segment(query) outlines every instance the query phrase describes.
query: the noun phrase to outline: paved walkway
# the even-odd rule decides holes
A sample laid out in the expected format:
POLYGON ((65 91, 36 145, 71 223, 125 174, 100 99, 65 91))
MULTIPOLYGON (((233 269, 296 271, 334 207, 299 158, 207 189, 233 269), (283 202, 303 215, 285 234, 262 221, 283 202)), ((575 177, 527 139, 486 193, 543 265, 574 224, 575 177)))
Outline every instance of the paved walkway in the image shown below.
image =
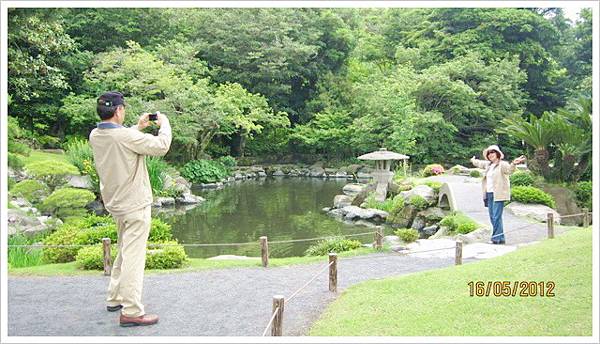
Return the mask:
MULTIPOLYGON (((159 324, 150 327, 122 328, 118 326, 118 313, 108 313, 103 302, 108 281, 106 276, 54 277, 8 277, 8 334, 12 336, 40 336, 44 335, 65 336, 123 336, 127 335, 172 336, 257 336, 261 335, 271 316, 273 295, 280 294, 287 298, 298 288, 312 278, 315 273, 325 266, 324 262, 320 264, 300 265, 278 268, 246 268, 217 270, 188 273, 160 274, 145 276, 144 299, 147 312, 157 312, 161 318, 159 324)), ((449 266, 454 263, 453 253, 446 255, 432 255, 426 258, 419 254, 405 256, 382 254, 349 259, 340 259, 338 267, 339 291, 359 282, 449 266)), ((327 272, 324 272, 284 308, 284 335, 306 335, 311 325, 336 295, 328 291, 327 272)), ((455 196, 460 203, 459 209, 483 224, 489 225, 486 208, 482 205, 479 182, 469 177, 445 176, 430 178, 438 181, 462 184, 455 196)), ((545 239, 547 234, 545 224, 533 223, 505 212, 504 221, 507 245, 512 245, 545 239), (526 225, 531 225, 525 230, 516 230, 526 225)), ((466 263, 478 260, 473 258, 466 258, 466 263)), ((560 233, 565 229, 557 227, 555 232, 560 233)))
MULTIPOLYGON (((8 334, 12 336, 88 336, 158 335, 167 336, 261 336, 270 318, 272 309, 272 296, 282 294, 287 298, 327 264, 321 264, 301 265, 278 268, 249 268, 214 270, 191 273, 158 274, 146 276, 143 297, 147 312, 157 312, 160 317, 159 324, 147 327, 125 328, 118 326, 118 313, 108 313, 103 302, 108 281, 108 277, 98 276, 56 277, 8 277, 8 334)), ((350 259, 340 259, 338 263, 338 293, 351 285, 364 281, 454 265, 454 258, 422 258, 384 254, 350 259)), ((306 335, 311 325, 337 294, 328 291, 328 278, 326 271, 285 306, 284 321, 284 335, 306 335)))

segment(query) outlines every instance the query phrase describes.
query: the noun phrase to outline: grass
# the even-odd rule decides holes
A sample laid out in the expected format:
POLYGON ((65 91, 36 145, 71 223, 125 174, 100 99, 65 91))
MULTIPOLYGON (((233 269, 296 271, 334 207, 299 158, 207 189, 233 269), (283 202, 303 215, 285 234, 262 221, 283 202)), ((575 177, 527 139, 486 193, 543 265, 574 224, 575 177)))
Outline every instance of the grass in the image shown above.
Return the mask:
MULTIPOLYGON (((97 275, 103 272, 96 270, 81 270, 74 261, 68 263, 48 264, 18 268, 10 266, 8 273, 12 276, 66 276, 89 275, 97 275)), ((180 269, 158 270, 146 270, 146 274, 155 274, 174 273, 191 272, 212 269, 239 268, 250 267, 262 267, 260 258, 248 260, 211 260, 199 258, 190 258, 188 265, 180 269)), ((269 267, 277 267, 320 262, 325 263, 329 260, 327 256, 316 256, 312 257, 269 258, 269 267)), ((349 257, 368 254, 378 252, 370 248, 360 248, 355 250, 337 254, 339 258, 349 257)), ((389 249, 384 245, 384 252, 389 249)))
POLYGON ((57 161, 66 163, 70 163, 67 158, 66 154, 44 152, 37 150, 32 150, 29 156, 25 157, 21 157, 25 165, 34 162, 42 161, 46 160, 57 161))
MULTIPOLYGON (((41 249, 33 249, 25 247, 11 247, 8 251, 8 262, 11 267, 18 268, 26 267, 37 266, 42 264, 42 253, 41 249)), ((23 235, 10 235, 8 241, 8 245, 28 245, 33 242, 23 235)))
POLYGON ((525 247, 503 256, 488 260, 381 280, 370 281, 348 288, 325 312, 309 331, 311 336, 592 336, 592 231, 589 227, 568 232, 553 239, 525 247), (469 281, 555 281, 555 297, 470 297, 468 285, 469 281))

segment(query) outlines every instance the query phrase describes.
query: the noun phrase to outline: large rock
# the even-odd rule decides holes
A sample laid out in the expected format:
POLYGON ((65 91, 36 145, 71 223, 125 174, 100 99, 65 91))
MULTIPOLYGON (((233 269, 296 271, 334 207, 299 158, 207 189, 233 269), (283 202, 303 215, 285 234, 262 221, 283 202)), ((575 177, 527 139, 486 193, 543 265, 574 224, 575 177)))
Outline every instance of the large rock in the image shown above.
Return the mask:
POLYGON ((18 233, 22 233, 29 236, 34 236, 39 233, 43 232, 62 224, 62 220, 47 216, 30 216, 21 210, 15 209, 7 209, 8 234, 11 235, 18 233))
POLYGON ((311 177, 321 177, 325 176, 325 169, 318 167, 312 168, 312 166, 309 175, 311 177))
POLYGON ((547 213, 552 213, 554 223, 559 224, 561 223, 561 219, 559 214, 553 209, 547 206, 539 204, 525 204, 517 202, 512 202, 505 207, 508 211, 517 216, 527 217, 541 222, 547 222, 547 213))
POLYGON ((342 208, 351 205, 353 198, 349 196, 345 195, 336 195, 333 202, 334 204, 334 208, 342 208))
POLYGON ((347 173, 355 175, 363 166, 359 164, 352 164, 348 166, 345 169, 347 173))
POLYGON ((440 226, 438 230, 431 236, 427 239, 438 239, 444 236, 447 236, 449 231, 449 228, 445 226, 440 226))
POLYGON ((411 226, 415 218, 418 211, 413 205, 407 204, 403 208, 398 214, 393 217, 393 222, 394 227, 405 228, 411 226))
POLYGON ((345 213, 344 217, 349 220, 363 219, 364 220, 373 220, 379 222, 385 220, 389 214, 387 212, 377 209, 371 209, 373 208, 365 209, 356 206, 349 205, 340 209, 345 213))
POLYGON ((345 213, 342 209, 332 209, 326 214, 334 218, 341 219, 344 217, 345 213))
POLYGON ((426 185, 418 185, 408 191, 404 191, 400 192, 400 194, 405 200, 415 195, 418 195, 424 198, 427 202, 431 204, 435 202, 436 201, 436 197, 435 192, 432 188, 426 185))
POLYGON ((372 178, 372 175, 370 173, 364 172, 358 172, 356 175, 358 179, 368 179, 372 178))
POLYGON ((455 238, 457 240, 461 240, 464 244, 468 244, 478 242, 486 242, 490 241, 491 235, 491 229, 487 227, 481 227, 467 234, 458 234, 455 238))
POLYGON ((280 170, 275 170, 277 171, 273 172, 273 176, 278 177, 285 176, 286 174, 284 172, 280 170))
POLYGON ((7 175, 9 178, 13 178, 17 183, 26 179, 29 179, 29 177, 25 171, 26 170, 16 170, 10 167, 8 167, 7 171, 7 175))
POLYGON ((74 188, 89 189, 93 189, 93 187, 92 182, 90 177, 86 175, 73 175, 68 178, 68 185, 74 188))
POLYGON ((32 204, 24 198, 20 197, 16 197, 9 201, 14 206, 21 208, 31 208, 32 206, 32 204))
POLYGON ((157 197, 152 204, 152 206, 157 207, 168 206, 175 205, 175 199, 172 197, 157 197))
POLYGON ((467 176, 470 174, 470 169, 464 166, 460 165, 456 165, 452 167, 448 170, 449 175, 450 174, 467 176))
POLYGON ((343 171, 339 170, 341 171, 337 171, 334 175, 330 175, 330 177, 337 178, 347 178, 348 176, 347 172, 343 171))
POLYGON ((414 220, 411 225, 411 229, 412 228, 420 232, 426 225, 425 220, 424 218, 416 216, 414 220))
POLYGON ((422 239, 426 239, 430 237, 436 233, 438 231, 439 227, 438 225, 432 225, 422 228, 423 229, 419 230, 420 238, 422 239))
POLYGON ((105 208, 102 202, 95 200, 88 204, 86 207, 89 211, 99 216, 108 214, 108 212, 105 208))
POLYGON ((180 204, 196 204, 204 201, 205 199, 199 196, 194 195, 188 192, 183 194, 179 197, 176 198, 175 201, 180 204))
POLYGON ((364 202, 370 192, 374 192, 377 185, 373 184, 362 184, 360 185, 364 185, 364 186, 360 192, 355 196, 352 202, 352 205, 359 206, 364 202))
POLYGON ((7 209, 7 218, 8 226, 19 227, 31 227, 41 225, 42 223, 38 218, 29 216, 24 212, 20 210, 16 209, 7 209))
POLYGON ((424 218, 427 223, 437 222, 441 220, 445 215, 446 217, 447 212, 444 212, 441 208, 435 207, 431 207, 417 213, 417 216, 420 217, 424 218))
POLYGON ((389 236, 384 236, 383 241, 384 244, 387 244, 385 243, 392 245, 400 244, 401 241, 400 240, 398 236, 394 235, 387 235, 389 236))
POLYGON ((352 184, 347 184, 341 189, 344 194, 354 198, 356 196, 368 186, 364 184, 350 183, 352 184))

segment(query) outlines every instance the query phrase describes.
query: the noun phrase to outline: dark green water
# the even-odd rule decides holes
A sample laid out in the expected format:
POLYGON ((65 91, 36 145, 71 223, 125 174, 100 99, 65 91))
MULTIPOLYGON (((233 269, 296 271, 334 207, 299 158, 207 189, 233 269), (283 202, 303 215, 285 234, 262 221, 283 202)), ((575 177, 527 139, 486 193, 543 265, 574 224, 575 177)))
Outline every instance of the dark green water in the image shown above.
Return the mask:
MULTIPOLYGON (((256 242, 256 245, 225 247, 185 247, 189 256, 197 258, 227 254, 253 256, 261 256, 258 241, 260 236, 267 236, 269 241, 311 238, 331 235, 370 232, 370 228, 341 223, 322 213, 321 209, 332 205, 334 196, 342 193, 341 189, 348 182, 344 180, 324 180, 317 178, 266 178, 268 179, 237 182, 219 190, 193 190, 194 193, 205 198, 206 202, 199 206, 179 215, 168 215, 164 213, 157 215, 172 225, 174 235, 180 243, 233 243, 256 242)), ((269 244, 270 257, 301 256, 313 242, 269 244)), ((351 238, 372 243, 372 235, 351 238)))

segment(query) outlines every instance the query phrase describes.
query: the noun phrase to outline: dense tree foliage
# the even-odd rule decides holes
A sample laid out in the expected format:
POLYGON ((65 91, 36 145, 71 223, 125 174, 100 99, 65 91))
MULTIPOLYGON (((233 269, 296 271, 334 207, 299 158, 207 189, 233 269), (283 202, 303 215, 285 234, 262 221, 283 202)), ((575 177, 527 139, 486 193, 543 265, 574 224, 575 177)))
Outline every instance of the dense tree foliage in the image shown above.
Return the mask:
POLYGON ((356 9, 59 9, 10 9, 8 26, 9 88, 9 112, 38 145, 58 145, 70 136, 86 136, 98 120, 94 110, 94 100, 105 90, 119 90, 125 94, 130 125, 142 112, 159 110, 171 116, 175 143, 169 158, 178 162, 228 154, 259 157, 307 156, 346 159, 383 146, 410 155, 415 163, 463 163, 487 144, 499 143, 510 156, 530 148, 541 173, 563 180, 574 180, 587 173, 588 148, 577 144, 591 137, 591 129, 584 115, 588 106, 576 99, 591 97, 592 55, 592 12, 585 8, 575 23, 570 22, 559 8, 528 9, 504 8, 356 9), (547 122, 551 140, 545 132, 536 142, 524 128, 547 122), (556 130, 557 117, 568 125, 556 130), (558 167, 551 173, 545 170, 547 163, 558 167), (557 166, 566 161, 580 167, 557 166))

